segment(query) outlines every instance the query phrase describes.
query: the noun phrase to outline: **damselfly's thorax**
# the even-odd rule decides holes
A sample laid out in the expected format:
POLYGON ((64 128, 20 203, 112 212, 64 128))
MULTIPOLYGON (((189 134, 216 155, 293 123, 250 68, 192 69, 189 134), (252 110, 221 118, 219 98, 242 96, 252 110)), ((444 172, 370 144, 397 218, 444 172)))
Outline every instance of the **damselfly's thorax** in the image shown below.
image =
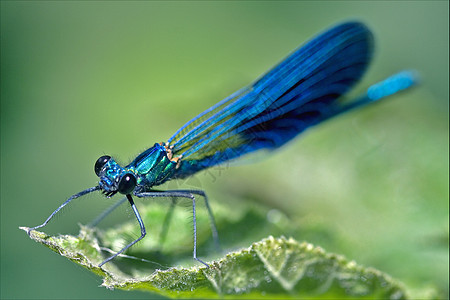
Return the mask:
POLYGON ((103 156, 98 159, 95 164, 95 172, 99 178, 99 186, 104 194, 108 197, 112 197, 117 192, 124 194, 140 193, 148 191, 154 186, 159 185, 172 178, 175 172, 178 168, 181 162, 180 156, 174 157, 171 148, 164 144, 160 143, 155 145, 139 155, 126 167, 121 167, 114 159, 109 156, 103 156))

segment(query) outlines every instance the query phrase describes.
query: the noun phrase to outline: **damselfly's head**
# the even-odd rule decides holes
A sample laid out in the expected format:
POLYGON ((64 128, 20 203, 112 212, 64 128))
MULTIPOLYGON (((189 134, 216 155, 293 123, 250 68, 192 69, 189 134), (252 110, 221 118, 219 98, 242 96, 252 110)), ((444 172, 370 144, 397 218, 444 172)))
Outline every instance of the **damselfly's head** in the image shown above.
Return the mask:
POLYGON ((111 197, 118 192, 125 195, 129 194, 133 192, 137 184, 136 176, 132 172, 127 171, 114 161, 114 159, 109 156, 102 156, 96 161, 94 169, 96 174, 99 178, 99 186, 106 197, 111 197))

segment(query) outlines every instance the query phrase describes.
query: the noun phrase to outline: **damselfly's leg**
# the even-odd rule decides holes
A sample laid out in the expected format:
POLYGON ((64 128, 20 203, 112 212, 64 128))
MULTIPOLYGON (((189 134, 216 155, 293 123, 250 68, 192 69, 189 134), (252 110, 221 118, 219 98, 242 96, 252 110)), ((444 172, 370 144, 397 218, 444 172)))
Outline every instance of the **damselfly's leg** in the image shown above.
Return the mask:
POLYGON ((124 197, 109 207, 98 216, 92 221, 87 226, 92 228, 96 226, 108 215, 122 204, 127 201, 127 197, 124 197))
POLYGON ((140 226, 141 232, 141 236, 137 239, 123 248, 115 254, 112 256, 108 258, 98 265, 100 267, 104 265, 106 263, 110 261, 122 253, 135 244, 143 238, 145 237, 146 233, 145 227, 143 223, 142 219, 136 207, 131 195, 127 194, 126 197, 128 200, 134 212, 140 226))
POLYGON ((30 228, 27 231, 28 235, 30 235, 30 232, 33 230, 46 226, 48 222, 52 219, 55 214, 56 214, 71 201, 82 196, 100 189, 100 187, 96 186, 97 187, 92 187, 82 191, 74 195, 73 195, 69 198, 62 204, 47 218, 45 222, 40 225, 30 228))
POLYGON ((140 197, 179 197, 188 198, 192 200, 193 206, 193 223, 194 239, 193 258, 204 265, 209 268, 209 265, 197 257, 197 237, 196 214, 196 200, 193 194, 193 193, 188 192, 184 191, 179 192, 181 191, 173 190, 175 191, 159 191, 147 192, 135 194, 135 196, 140 197))
POLYGON ((172 193, 170 192, 179 193, 184 193, 198 195, 204 198, 210 222, 210 224, 212 235, 217 251, 220 251, 220 245, 218 233, 216 224, 214 216, 212 212, 212 210, 209 204, 208 198, 205 192, 201 190, 174 190, 156 191, 156 190, 153 192, 159 192, 172 193))

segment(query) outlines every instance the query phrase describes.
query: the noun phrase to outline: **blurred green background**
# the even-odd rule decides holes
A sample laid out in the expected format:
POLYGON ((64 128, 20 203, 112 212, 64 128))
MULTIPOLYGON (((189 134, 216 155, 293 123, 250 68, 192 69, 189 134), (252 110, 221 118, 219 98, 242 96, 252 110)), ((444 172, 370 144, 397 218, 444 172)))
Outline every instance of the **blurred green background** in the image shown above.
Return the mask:
MULTIPOLYGON (((165 141, 185 122, 213 104, 255 79, 303 42, 338 22, 354 18, 365 22, 375 33, 376 53, 372 66, 356 90, 361 91, 370 84, 402 69, 411 68, 418 70, 423 78, 420 87, 372 107, 346 115, 310 130, 281 150, 254 164, 245 164, 196 176, 197 187, 207 190, 213 207, 217 200, 251 201, 284 212, 311 232, 302 238, 368 266, 380 269, 414 289, 435 289, 448 293, 448 186, 449 12, 448 1, 349 2, 175 2, 111 2, 1 1, 1 298, 149 298, 148 294, 99 289, 100 279, 30 240, 18 227, 38 225, 70 195, 97 183, 92 165, 100 155, 109 154, 126 163, 155 142, 165 141)), ((93 194, 76 204, 54 220, 45 231, 52 233, 77 233, 77 222, 87 222, 110 202, 93 194)))

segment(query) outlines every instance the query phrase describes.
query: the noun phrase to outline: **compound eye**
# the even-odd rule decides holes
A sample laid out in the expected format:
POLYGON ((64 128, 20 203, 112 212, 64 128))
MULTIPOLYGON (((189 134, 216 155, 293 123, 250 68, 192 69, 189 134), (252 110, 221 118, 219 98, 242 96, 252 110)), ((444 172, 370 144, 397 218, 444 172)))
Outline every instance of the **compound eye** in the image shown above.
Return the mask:
POLYGON ((104 155, 106 156, 102 156, 96 161, 95 165, 94 170, 97 176, 100 176, 100 173, 103 168, 105 165, 111 158, 110 156, 104 155))
POLYGON ((136 186, 136 179, 134 175, 130 173, 125 173, 127 174, 123 175, 119 182, 118 186, 118 190, 121 194, 125 194, 125 195, 129 194, 133 191, 136 186))

